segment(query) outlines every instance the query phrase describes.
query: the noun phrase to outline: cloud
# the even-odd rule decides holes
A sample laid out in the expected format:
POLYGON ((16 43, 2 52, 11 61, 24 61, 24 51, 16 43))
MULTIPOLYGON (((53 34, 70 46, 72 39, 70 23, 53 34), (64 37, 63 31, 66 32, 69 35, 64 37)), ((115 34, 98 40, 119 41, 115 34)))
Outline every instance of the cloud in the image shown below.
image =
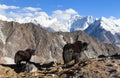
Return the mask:
POLYGON ((42 9, 40 8, 36 8, 30 7, 26 7, 22 10, 27 11, 25 10, 30 11, 38 11, 42 9))
POLYGON ((19 18, 23 19, 22 18, 24 19, 25 17, 29 17, 33 18, 35 15, 35 13, 40 11, 41 9, 41 8, 27 7, 22 8, 17 6, 9 6, 4 4, 0 4, 0 15, 4 16, 8 18, 13 18, 14 19, 19 18))
POLYGON ((0 14, 0 20, 7 21, 13 21, 13 19, 12 18, 8 18, 5 16, 0 14))
POLYGON ((13 11, 9 12, 8 17, 9 15, 9 17, 14 19, 15 18, 22 18, 22 15, 18 13, 12 12, 13 11))
POLYGON ((1 9, 0 10, 0 14, 4 15, 6 13, 5 10, 1 9))
POLYGON ((8 9, 18 9, 20 7, 14 6, 8 6, 4 4, 0 4, 0 9, 5 9, 3 10, 8 9))
POLYGON ((36 17, 41 16, 49 17, 47 13, 45 12, 35 12, 34 14, 36 17))
POLYGON ((6 17, 2 15, 0 15, 0 20, 5 20, 3 21, 7 20, 7 17, 6 17))
POLYGON ((68 14, 78 14, 76 11, 70 8, 71 9, 67 9, 65 12, 68 14))
POLYGON ((73 16, 78 14, 75 10, 70 8, 71 9, 61 10, 57 10, 53 11, 53 12, 50 16, 45 12, 40 9, 42 8, 28 7, 23 7, 23 8, 15 6, 9 6, 4 4, 0 4, 0 15, 1 19, 8 20, 8 19, 19 22, 20 23, 26 23, 32 21, 30 20, 34 21, 35 20, 42 25, 45 26, 51 25, 54 21, 59 21, 61 23, 65 23, 73 16))
POLYGON ((60 21, 64 22, 70 19, 71 17, 71 16, 79 14, 76 12, 76 11, 70 8, 71 9, 67 9, 63 11, 61 10, 59 10, 53 11, 52 17, 55 18, 56 18, 60 21))
POLYGON ((0 15, 5 16, 5 17, 9 16, 9 11, 16 10, 20 8, 21 7, 15 6, 9 6, 4 4, 0 4, 0 15))

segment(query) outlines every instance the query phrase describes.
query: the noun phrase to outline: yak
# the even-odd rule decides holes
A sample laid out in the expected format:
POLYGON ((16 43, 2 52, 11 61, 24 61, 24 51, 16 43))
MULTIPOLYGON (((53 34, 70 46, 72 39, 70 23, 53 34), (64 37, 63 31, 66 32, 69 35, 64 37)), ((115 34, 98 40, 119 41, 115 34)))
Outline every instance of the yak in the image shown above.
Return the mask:
POLYGON ((17 51, 15 55, 14 60, 17 66, 21 66, 21 62, 23 61, 27 62, 26 63, 30 61, 32 55, 35 55, 35 50, 31 49, 27 48, 29 49, 24 50, 26 51, 21 50, 17 51))
POLYGON ((73 60, 75 61, 75 64, 79 62, 80 61, 81 53, 85 51, 83 50, 87 50, 88 43, 87 42, 77 41, 72 44, 73 43, 67 43, 63 48, 63 54, 62 52, 64 64, 67 66, 67 63, 73 60))

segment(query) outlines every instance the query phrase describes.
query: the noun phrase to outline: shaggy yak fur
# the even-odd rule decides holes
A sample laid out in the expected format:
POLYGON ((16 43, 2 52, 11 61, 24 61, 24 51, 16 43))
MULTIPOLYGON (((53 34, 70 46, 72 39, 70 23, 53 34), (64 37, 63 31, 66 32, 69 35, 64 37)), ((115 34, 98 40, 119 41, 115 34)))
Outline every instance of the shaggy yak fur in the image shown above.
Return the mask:
POLYGON ((26 63, 30 61, 32 55, 35 55, 35 50, 29 49, 24 50, 26 51, 21 50, 17 51, 15 55, 14 60, 18 67, 19 66, 20 66, 22 61, 25 61, 26 63))
POLYGON ((63 48, 63 58, 64 64, 66 64, 71 61, 74 60, 75 62, 75 64, 79 62, 80 61, 81 53, 85 51, 83 50, 87 50, 88 43, 87 42, 77 41, 75 43, 71 44, 72 43, 67 43, 63 48))

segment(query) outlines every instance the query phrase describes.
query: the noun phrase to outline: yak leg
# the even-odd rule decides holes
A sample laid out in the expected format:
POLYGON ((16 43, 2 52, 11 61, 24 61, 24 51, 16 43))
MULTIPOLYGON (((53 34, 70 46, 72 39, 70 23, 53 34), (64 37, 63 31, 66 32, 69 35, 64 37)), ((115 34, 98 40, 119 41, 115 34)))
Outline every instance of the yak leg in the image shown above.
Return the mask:
POLYGON ((81 60, 81 54, 79 53, 75 53, 74 58, 75 64, 78 64, 81 60))
POLYGON ((18 61, 17 63, 17 67, 21 67, 21 61, 18 61))
POLYGON ((71 49, 69 49, 63 52, 63 54, 64 66, 64 67, 68 67, 68 63, 73 60, 72 56, 73 58, 73 50, 71 49))

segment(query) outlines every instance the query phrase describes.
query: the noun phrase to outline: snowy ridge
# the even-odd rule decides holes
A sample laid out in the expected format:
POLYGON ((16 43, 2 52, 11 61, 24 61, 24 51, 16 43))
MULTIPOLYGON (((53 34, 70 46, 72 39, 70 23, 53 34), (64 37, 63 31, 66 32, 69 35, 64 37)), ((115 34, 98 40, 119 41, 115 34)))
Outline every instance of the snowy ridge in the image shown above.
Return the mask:
POLYGON ((72 22, 70 28, 71 26, 70 31, 81 30, 85 30, 88 26, 94 22, 94 18, 91 16, 82 17, 80 16, 76 16, 76 19, 75 17, 71 20, 70 21, 72 22))
POLYGON ((88 28, 84 30, 85 32, 94 37, 100 41, 102 42, 116 44, 114 45, 120 46, 120 19, 118 19, 111 17, 113 18, 108 18, 108 19, 104 17, 99 18, 101 19, 95 20, 96 21, 91 24, 91 26, 90 24, 88 28))
POLYGON ((60 20, 56 17, 49 16, 45 13, 43 12, 38 14, 40 15, 38 16, 31 17, 17 18, 7 18, 6 16, 0 15, 0 20, 7 21, 13 21, 21 23, 27 23, 31 22, 37 25, 39 25, 49 30, 50 28, 50 31, 59 31, 66 32, 70 32, 78 30, 86 30, 91 24, 95 25, 91 28, 91 30, 89 30, 89 32, 92 31, 92 28, 93 30, 96 25, 97 27, 97 24, 100 24, 100 27, 106 30, 106 31, 110 31, 113 34, 120 33, 120 19, 115 19, 117 18, 113 17, 108 18, 102 17, 98 19, 95 19, 91 16, 81 16, 77 14, 76 14, 72 16, 69 16, 71 17, 67 20, 60 20))
POLYGON ((100 20, 100 26, 106 30, 111 32, 112 34, 119 33, 120 33, 120 19, 110 18, 106 19, 108 18, 103 17, 101 18, 100 18, 99 22, 100 20))

